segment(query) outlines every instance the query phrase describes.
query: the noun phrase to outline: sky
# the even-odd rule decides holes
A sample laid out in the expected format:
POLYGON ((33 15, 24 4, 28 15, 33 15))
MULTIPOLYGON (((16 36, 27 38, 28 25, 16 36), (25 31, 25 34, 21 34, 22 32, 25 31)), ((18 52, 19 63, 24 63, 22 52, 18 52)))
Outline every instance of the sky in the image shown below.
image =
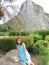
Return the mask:
MULTIPOLYGON (((32 1, 41 6, 42 6, 45 12, 49 13, 49 0, 32 0, 32 1)), ((21 6, 21 4, 25 1, 27 0, 14 0, 18 2, 16 4, 20 6, 21 6)))
MULTIPOLYGON (((33 2, 43 7, 44 11, 49 14, 49 0, 32 0, 33 2)), ((18 4, 20 2, 21 3, 27 0, 18 0, 18 4)))
POLYGON ((44 11, 47 13, 49 13, 49 0, 31 0, 34 2, 39 5, 43 7, 44 11))

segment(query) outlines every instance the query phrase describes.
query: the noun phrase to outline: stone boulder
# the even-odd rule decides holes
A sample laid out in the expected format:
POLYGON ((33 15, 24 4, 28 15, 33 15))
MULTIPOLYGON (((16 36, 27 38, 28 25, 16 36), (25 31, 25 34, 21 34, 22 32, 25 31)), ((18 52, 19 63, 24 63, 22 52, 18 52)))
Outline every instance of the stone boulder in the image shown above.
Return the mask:
POLYGON ((7 53, 6 54, 6 55, 1 58, 0 59, 0 65, 27 65, 25 63, 21 61, 14 63, 13 62, 11 59, 11 57, 14 57, 12 56, 17 57, 18 56, 18 52, 15 48, 14 50, 10 51, 7 53))

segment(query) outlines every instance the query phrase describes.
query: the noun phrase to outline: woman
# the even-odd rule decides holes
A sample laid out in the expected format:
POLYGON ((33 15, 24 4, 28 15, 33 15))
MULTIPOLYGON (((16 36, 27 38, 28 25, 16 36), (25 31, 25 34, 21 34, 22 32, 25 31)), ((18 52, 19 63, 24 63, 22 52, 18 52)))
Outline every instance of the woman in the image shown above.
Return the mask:
POLYGON ((30 55, 27 50, 25 44, 23 43, 22 42, 21 38, 17 38, 16 41, 16 46, 19 52, 19 60, 23 61, 24 62, 29 65, 34 65, 31 60, 30 55))

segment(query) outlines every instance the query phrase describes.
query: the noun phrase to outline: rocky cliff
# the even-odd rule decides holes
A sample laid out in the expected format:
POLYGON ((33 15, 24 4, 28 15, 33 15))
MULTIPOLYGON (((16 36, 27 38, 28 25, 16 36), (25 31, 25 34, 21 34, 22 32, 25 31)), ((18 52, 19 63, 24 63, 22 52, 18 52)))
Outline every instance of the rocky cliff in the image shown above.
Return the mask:
POLYGON ((16 18, 21 21, 22 21, 22 27, 23 29, 32 30, 30 31, 37 29, 44 28, 42 29, 47 28, 49 27, 49 16, 48 18, 49 14, 48 16, 44 11, 42 7, 36 4, 30 0, 27 0, 27 1, 23 3, 19 13, 16 18))

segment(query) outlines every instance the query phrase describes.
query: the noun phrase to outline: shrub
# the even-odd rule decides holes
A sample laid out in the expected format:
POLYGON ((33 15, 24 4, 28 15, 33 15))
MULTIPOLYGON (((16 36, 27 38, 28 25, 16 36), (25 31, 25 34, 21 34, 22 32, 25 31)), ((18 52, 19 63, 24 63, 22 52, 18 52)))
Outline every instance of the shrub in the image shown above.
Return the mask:
POLYGON ((14 49, 16 44, 15 39, 10 38, 12 39, 7 38, 4 38, 0 39, 0 49, 6 51, 8 51, 14 49))
POLYGON ((36 30, 33 32, 31 33, 34 34, 38 34, 42 36, 43 38, 44 39, 46 35, 49 35, 49 29, 39 29, 41 30, 36 30))
MULTIPOLYGON (((15 37, 9 37, 11 38, 7 37, 9 38, 1 38, 0 41, 0 50, 8 51, 16 48, 16 38, 18 37, 13 38, 15 37)), ((25 38, 27 37, 22 37, 22 40, 26 45, 27 48, 29 51, 33 48, 31 47, 33 43, 33 39, 34 38, 30 37, 25 38)))
POLYGON ((34 34, 32 35, 34 39, 34 43, 38 40, 42 40, 43 39, 41 35, 37 34, 34 34))
POLYGON ((5 36, 5 33, 4 32, 0 32, 0 36, 5 36))
POLYGON ((6 24, 1 25, 0 23, 0 32, 6 32, 12 30, 14 30, 10 25, 6 24))
POLYGON ((46 52, 48 45, 48 41, 40 40, 38 40, 35 44, 34 42, 32 49, 33 47, 33 53, 40 54, 47 54, 44 52, 46 52))
POLYGON ((23 41, 25 43, 28 50, 29 51, 31 52, 32 51, 32 47, 34 42, 34 38, 30 37, 31 38, 24 38, 23 41))
POLYGON ((28 36, 29 34, 29 32, 27 31, 20 31, 22 32, 14 30, 9 32, 9 36, 20 36, 18 35, 24 36, 28 36))
POLYGON ((20 32, 18 31, 13 30, 15 31, 10 31, 9 34, 9 36, 19 36, 20 34, 20 32))
POLYGON ((43 55, 39 60, 39 61, 38 65, 48 65, 48 63, 47 56, 45 56, 43 55))
POLYGON ((0 32, 0 36, 8 36, 9 34, 9 32, 0 32))
POLYGON ((21 36, 28 36, 29 34, 29 32, 27 31, 22 31, 21 34, 21 36))
MULTIPOLYGON (((22 40, 26 45, 26 49, 27 47, 28 51, 32 52, 34 54, 46 54, 46 51, 48 47, 49 42, 46 40, 39 40, 34 43, 34 38, 30 36, 26 37, 23 37, 22 35, 22 40)), ((0 50, 8 51, 16 48, 16 42, 17 36, 12 36, 5 38, 1 38, 0 41, 0 50)))
POLYGON ((45 38, 45 40, 49 41, 49 36, 48 34, 45 38))

